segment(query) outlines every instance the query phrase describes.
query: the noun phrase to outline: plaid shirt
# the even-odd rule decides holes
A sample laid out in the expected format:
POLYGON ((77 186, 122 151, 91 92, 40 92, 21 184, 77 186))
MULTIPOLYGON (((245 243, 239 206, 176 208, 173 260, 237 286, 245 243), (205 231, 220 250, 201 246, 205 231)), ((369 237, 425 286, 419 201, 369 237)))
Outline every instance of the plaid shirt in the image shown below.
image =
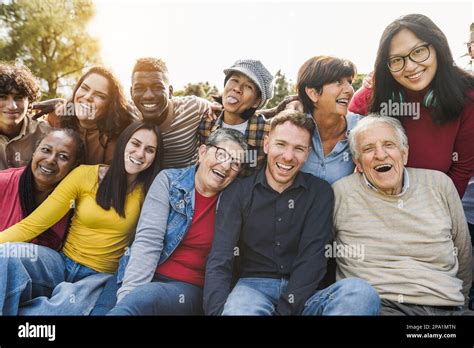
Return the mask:
MULTIPOLYGON (((248 120, 247 129, 246 127, 245 135, 249 149, 245 160, 246 164, 243 168, 239 175, 244 176, 252 175, 255 171, 260 169, 264 162, 266 156, 263 149, 263 137, 268 134, 270 130, 270 124, 264 116, 260 114, 255 114, 248 120)), ((211 121, 206 118, 202 120, 199 126, 199 131, 200 143, 204 144, 208 136, 214 131, 222 127, 223 117, 223 113, 221 113, 216 120, 211 121)))

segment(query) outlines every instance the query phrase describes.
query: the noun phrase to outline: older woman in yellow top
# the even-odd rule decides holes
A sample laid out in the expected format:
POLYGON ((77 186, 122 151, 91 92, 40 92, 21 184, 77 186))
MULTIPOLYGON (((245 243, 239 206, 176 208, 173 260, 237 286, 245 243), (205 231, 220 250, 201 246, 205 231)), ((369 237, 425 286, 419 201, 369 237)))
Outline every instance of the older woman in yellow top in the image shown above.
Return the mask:
POLYGON ((127 127, 118 139, 116 150, 110 167, 104 165, 80 166, 71 172, 39 207, 25 219, 0 234, 0 315, 17 315, 21 305, 26 304, 36 312, 45 315, 59 313, 49 311, 48 298, 60 291, 62 297, 70 297, 65 292, 74 288, 65 286, 54 289, 57 285, 63 282, 70 284, 98 273, 115 273, 119 259, 131 241, 138 219, 145 194, 159 170, 162 146, 160 133, 156 126, 136 122, 127 127), (57 222, 72 206, 75 210, 63 250, 58 252, 48 248, 27 243, 17 242, 28 242, 57 222))

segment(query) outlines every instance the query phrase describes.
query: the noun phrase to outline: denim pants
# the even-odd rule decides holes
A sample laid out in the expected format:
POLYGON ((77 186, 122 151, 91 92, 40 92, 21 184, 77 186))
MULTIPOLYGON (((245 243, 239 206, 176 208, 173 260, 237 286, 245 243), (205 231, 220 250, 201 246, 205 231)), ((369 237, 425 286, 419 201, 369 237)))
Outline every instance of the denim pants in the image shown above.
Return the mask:
POLYGON ((122 283, 117 281, 117 274, 114 274, 107 282, 100 295, 96 302, 94 307, 90 313, 90 316, 102 316, 107 314, 111 309, 115 307, 117 299, 117 293, 122 283))
POLYGON ((154 278, 152 282, 136 288, 124 297, 107 315, 203 315, 202 304, 202 288, 192 284, 175 280, 163 276, 159 276, 154 278))
MULTIPOLYGON (((306 302, 301 315, 378 315, 380 310, 380 299, 375 289, 366 282, 357 278, 346 278, 337 282, 322 290, 316 291, 306 302)), ((257 278, 240 278, 231 292, 224 306, 223 315, 271 315, 275 314, 275 308, 288 283, 287 279, 257 278)))
POLYGON ((464 306, 435 306, 421 305, 406 303, 400 303, 396 301, 386 300, 388 299, 381 299, 381 315, 384 316, 473 316, 474 312, 470 310, 464 308, 464 306))
POLYGON ((111 275, 99 273, 92 269, 76 262, 64 255, 50 248, 29 243, 6 243, 0 245, 0 315, 83 315, 89 313, 98 297, 105 282, 111 275))

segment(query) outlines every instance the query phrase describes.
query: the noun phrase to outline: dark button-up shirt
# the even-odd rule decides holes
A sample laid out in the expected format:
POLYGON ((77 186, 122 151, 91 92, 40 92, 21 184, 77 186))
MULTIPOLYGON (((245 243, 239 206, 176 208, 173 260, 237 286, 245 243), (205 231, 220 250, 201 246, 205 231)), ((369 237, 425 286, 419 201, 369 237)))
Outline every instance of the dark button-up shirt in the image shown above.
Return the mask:
POLYGON ((334 197, 332 189, 327 182, 306 173, 299 173, 291 186, 281 193, 276 192, 267 184, 264 167, 253 176, 238 179, 223 192, 217 210, 213 246, 207 262, 204 293, 204 307, 206 314, 216 315, 222 313, 224 305, 231 290, 233 273, 239 277, 288 278, 288 284, 277 304, 276 313, 284 315, 301 313, 307 300, 316 290, 326 271, 325 245, 329 242, 331 232, 334 197))

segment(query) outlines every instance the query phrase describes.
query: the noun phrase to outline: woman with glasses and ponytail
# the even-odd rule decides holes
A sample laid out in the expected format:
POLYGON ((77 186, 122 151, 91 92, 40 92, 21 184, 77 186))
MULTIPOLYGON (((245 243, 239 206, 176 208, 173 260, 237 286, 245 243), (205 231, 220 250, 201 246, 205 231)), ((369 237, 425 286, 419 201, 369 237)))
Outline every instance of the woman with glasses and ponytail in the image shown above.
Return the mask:
POLYGON ((462 69, 456 66, 445 35, 428 17, 420 14, 409 14, 397 19, 387 26, 381 37, 375 64, 372 88, 365 86, 355 94, 349 109, 360 114, 373 112, 395 117, 401 121, 406 131, 410 146, 408 161, 409 167, 439 170, 447 174, 453 181, 461 197, 466 189, 468 182, 474 171, 474 78, 462 69))

